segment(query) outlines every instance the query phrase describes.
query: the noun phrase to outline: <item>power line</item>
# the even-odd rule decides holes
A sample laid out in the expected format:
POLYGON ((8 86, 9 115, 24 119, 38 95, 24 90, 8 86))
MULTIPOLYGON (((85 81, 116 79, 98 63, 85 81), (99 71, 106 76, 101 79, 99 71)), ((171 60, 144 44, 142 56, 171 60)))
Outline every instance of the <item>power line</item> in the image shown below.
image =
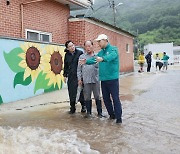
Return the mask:
MULTIPOLYGON (((124 3, 119 3, 116 5, 115 6, 115 1, 114 0, 110 1, 112 0, 107 0, 108 2, 108 4, 103 5, 96 9, 96 10, 92 8, 91 8, 93 12, 89 15, 90 17, 94 14, 99 10, 105 7, 107 7, 108 10, 108 6, 110 8, 112 8, 113 12, 113 25, 116 26, 116 21, 117 7, 118 7, 124 3)), ((87 15, 88 10, 86 13, 87 15)))
MULTIPOLYGON (((115 1, 113 0, 112 2, 112 6, 111 4, 113 11, 113 18, 114 26, 116 26, 116 17, 117 9, 116 8, 124 3, 119 3, 116 5, 115 6, 115 1)), ((110 1, 111 0, 109 0, 109 1, 110 1)))

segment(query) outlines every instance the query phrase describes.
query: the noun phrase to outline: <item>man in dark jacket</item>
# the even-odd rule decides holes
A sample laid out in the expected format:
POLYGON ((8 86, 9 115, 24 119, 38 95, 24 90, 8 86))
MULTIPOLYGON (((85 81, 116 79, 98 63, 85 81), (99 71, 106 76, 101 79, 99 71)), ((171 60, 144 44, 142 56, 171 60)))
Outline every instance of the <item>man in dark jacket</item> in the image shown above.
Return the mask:
MULTIPOLYGON (((67 86, 68 84, 68 90, 70 102, 70 109, 69 113, 72 114, 74 114, 76 110, 75 103, 76 105, 76 99, 78 83, 77 73, 77 69, 79 57, 83 52, 79 50, 76 49, 74 43, 71 41, 67 41, 65 44, 66 47, 65 52, 66 52, 64 62, 64 75, 63 73, 65 84, 68 77, 67 86)), ((80 99, 79 99, 82 106, 81 112, 86 112, 85 107, 84 99, 83 94, 83 92, 81 92, 80 99)))
POLYGON ((145 56, 147 64, 147 72, 150 72, 151 67, 152 57, 151 58, 152 52, 150 50, 149 53, 145 56))

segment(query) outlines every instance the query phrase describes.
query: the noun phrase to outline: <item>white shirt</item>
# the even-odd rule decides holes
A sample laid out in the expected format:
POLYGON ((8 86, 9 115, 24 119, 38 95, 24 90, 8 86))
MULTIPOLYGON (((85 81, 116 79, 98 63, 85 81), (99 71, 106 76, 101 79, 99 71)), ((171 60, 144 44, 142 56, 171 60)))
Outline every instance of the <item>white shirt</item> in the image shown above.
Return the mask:
POLYGON ((160 62, 161 58, 160 60, 160 57, 156 57, 156 62, 160 62))

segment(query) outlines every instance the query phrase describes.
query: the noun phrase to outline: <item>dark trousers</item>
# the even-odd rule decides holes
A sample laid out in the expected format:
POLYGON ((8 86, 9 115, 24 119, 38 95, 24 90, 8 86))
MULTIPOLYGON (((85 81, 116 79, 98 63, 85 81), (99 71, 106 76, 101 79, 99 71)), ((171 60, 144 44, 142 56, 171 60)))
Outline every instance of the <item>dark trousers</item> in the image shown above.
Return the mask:
POLYGON ((156 70, 158 66, 159 68, 159 64, 161 63, 157 62, 156 63, 156 70))
MULTIPOLYGON (((70 102, 71 109, 74 111, 76 108, 75 109, 76 98, 77 92, 78 82, 77 77, 75 77, 73 78, 72 76, 68 78, 68 84, 67 82, 68 88, 68 90, 70 102)), ((82 91, 80 95, 80 96, 79 100, 82 106, 85 106, 83 91, 82 91)))
POLYGON ((160 71, 163 65, 163 63, 161 62, 156 62, 156 70, 158 66, 159 68, 160 71))
POLYGON ((151 63, 147 63, 147 72, 150 72, 151 67, 151 63))
POLYGON ((115 113, 115 118, 117 119, 121 119, 122 114, 122 110, 121 103, 119 97, 119 80, 117 79, 114 80, 102 81, 101 84, 102 91, 104 103, 105 105, 109 115, 114 115, 115 113), (113 105, 112 103, 113 100, 113 105), (111 99, 112 97, 112 101, 111 99))

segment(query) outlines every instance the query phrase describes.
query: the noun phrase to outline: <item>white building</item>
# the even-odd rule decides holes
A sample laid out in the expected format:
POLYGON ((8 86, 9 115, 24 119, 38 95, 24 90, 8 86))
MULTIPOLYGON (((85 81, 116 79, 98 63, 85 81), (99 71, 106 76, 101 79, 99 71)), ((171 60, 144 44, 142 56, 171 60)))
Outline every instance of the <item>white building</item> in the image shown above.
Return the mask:
POLYGON ((174 46, 173 49, 174 59, 174 63, 180 63, 180 46, 174 46))
MULTIPOLYGON (((149 51, 151 51, 153 55, 154 58, 156 54, 156 53, 163 54, 161 53, 166 52, 166 54, 170 57, 169 62, 169 64, 174 64, 174 60, 173 47, 173 43, 159 43, 155 44, 149 44, 145 46, 144 47, 144 51, 145 55, 148 54, 149 51)), ((152 58, 153 65, 155 64, 155 60, 156 59, 152 58)))

